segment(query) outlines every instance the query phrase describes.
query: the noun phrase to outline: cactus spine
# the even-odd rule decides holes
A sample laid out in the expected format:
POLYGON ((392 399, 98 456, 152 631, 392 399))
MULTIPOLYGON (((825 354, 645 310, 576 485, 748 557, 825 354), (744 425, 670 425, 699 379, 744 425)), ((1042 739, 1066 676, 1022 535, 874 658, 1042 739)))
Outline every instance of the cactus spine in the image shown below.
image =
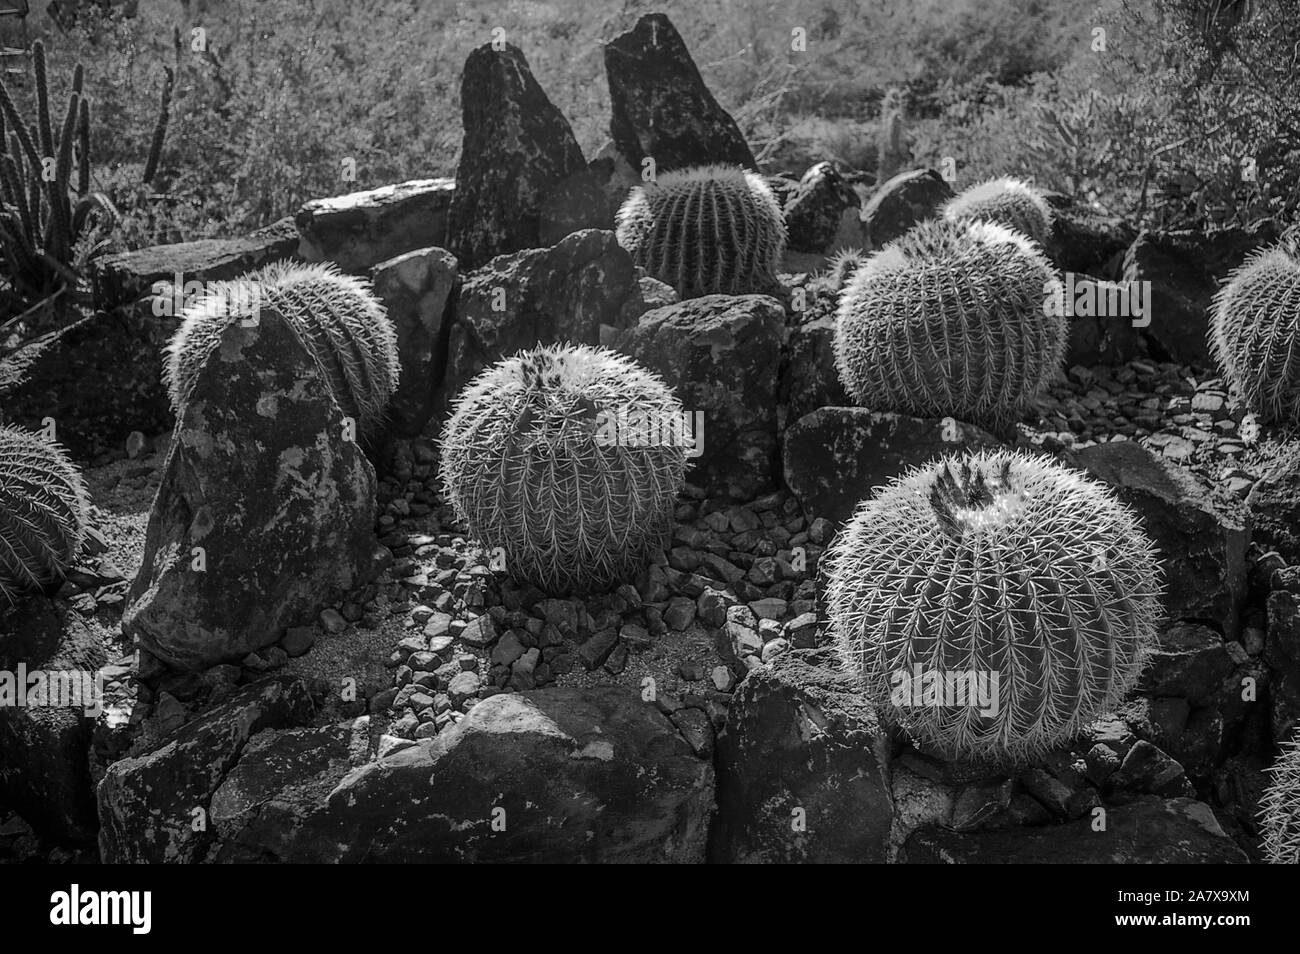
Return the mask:
POLYGON ((1295 738, 1282 744, 1276 761, 1268 770, 1271 778, 1260 801, 1260 815, 1263 851, 1267 861, 1276 864, 1300 864, 1300 731, 1295 738))
POLYGON ((950 221, 974 220, 1000 224, 1024 234, 1041 245, 1045 244, 1051 233, 1053 218, 1051 207, 1039 191, 1024 181, 1007 176, 972 186, 948 201, 943 208, 943 216, 950 221))
POLYGON ((223 330, 231 321, 253 319, 261 308, 270 308, 294 326, 313 356, 344 415, 354 419, 362 436, 373 435, 381 423, 388 402, 396 388, 400 371, 395 328, 367 281, 343 274, 331 264, 274 263, 231 282, 219 282, 182 312, 180 325, 166 349, 164 376, 174 409, 181 409, 208 355, 219 342, 223 330))
POLYGON ((1038 246, 1012 230, 991 223, 925 221, 872 256, 852 277, 841 293, 834 344, 837 370, 847 391, 861 406, 929 416, 950 415, 972 421, 1004 422, 1050 382, 1063 361, 1067 331, 1066 318, 1045 305, 1056 274, 1038 246))
POLYGON ((1210 351, 1229 385, 1261 420, 1283 423, 1300 423, 1300 249, 1284 243, 1254 255, 1229 275, 1228 280, 1215 296, 1209 335, 1210 351))
POLYGON ((81 547, 87 527, 88 503, 83 479, 60 446, 35 434, 10 426, 0 424, 0 597, 12 605, 23 592, 52 589, 59 583, 81 547))
POLYGON ((862 503, 828 551, 827 608, 840 656, 887 718, 917 740, 946 757, 1001 762, 1032 758, 1072 738, 1090 721, 1115 705, 1134 684, 1153 644, 1159 615, 1159 571, 1154 550, 1131 513, 1101 485, 1046 459, 1000 450, 944 459, 905 474, 862 503), (935 685, 957 685, 967 674, 988 679, 996 706, 964 705, 941 695, 917 705, 915 677, 935 685))
POLYGON ((476 539, 489 549, 502 548, 510 575, 554 593, 597 591, 629 578, 642 567, 652 551, 665 543, 685 468, 682 407, 660 379, 621 354, 586 346, 558 345, 518 353, 485 370, 461 392, 441 437, 441 474, 446 496, 476 539))
POLYGON ((768 293, 779 290, 777 273, 786 244, 786 227, 780 206, 763 176, 735 167, 715 165, 666 172, 655 181, 633 189, 617 214, 617 240, 650 275, 675 288, 683 299, 712 294, 768 293))

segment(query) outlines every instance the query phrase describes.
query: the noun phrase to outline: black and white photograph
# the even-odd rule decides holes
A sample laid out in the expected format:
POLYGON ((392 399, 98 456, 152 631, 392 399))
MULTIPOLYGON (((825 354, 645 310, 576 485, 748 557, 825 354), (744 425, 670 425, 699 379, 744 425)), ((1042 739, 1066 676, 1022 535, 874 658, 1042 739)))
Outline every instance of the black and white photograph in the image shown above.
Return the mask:
POLYGON ((1239 867, 1300 862, 1300 0, 0 0, 0 880, 49 882, 31 922, 150 933, 148 898, 102 891, 122 864, 159 889, 194 869, 217 891, 236 879, 215 865, 1069 865, 1100 887, 1090 915, 1114 936, 1151 924, 1237 933, 1252 924, 1239 867), (1185 866, 1157 884, 1134 866, 1185 866))

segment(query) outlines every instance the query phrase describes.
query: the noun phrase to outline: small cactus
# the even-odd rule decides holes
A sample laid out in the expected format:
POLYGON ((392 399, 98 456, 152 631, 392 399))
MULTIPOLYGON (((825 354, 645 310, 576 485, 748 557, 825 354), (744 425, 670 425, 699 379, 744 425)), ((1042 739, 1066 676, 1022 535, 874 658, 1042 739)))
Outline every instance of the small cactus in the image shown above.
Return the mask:
POLYGON ((1283 743, 1274 765, 1268 769, 1270 780, 1260 801, 1260 814, 1263 853, 1268 862, 1275 864, 1300 864, 1300 731, 1291 741, 1283 743))
POLYGON ((1209 336, 1210 351, 1231 388, 1263 422, 1300 423, 1300 303, 1300 248, 1293 249, 1284 243, 1254 255, 1229 275, 1228 280, 1215 296, 1209 336))
POLYGON ((60 446, 34 434, 12 426, 0 425, 0 596, 11 605, 25 592, 56 588, 76 556, 85 537, 89 505, 83 479, 60 446))
POLYGON ((1045 306, 1056 274, 1039 247, 1015 231, 990 223, 925 221, 884 248, 858 269, 840 294, 834 343, 837 370, 847 392, 862 406, 880 410, 999 423, 1013 415, 1057 374, 1063 359, 1068 328, 1064 316, 1045 306))
POLYGON ((655 181, 633 189, 617 214, 617 241, 649 275, 675 288, 683 299, 718 294, 770 293, 779 289, 777 275, 786 243, 786 228, 781 208, 763 176, 736 167, 713 165, 664 173, 655 181))
POLYGON ((880 123, 878 129, 876 182, 883 183, 902 171, 911 159, 906 143, 906 117, 903 90, 896 88, 889 89, 882 100, 880 123))
POLYGON ((666 426, 683 427, 682 408, 663 381, 621 354, 586 346, 556 345, 522 352, 498 362, 469 383, 459 396, 441 437, 441 474, 446 496, 473 536, 489 550, 501 549, 509 574, 552 593, 597 591, 629 578, 642 568, 651 552, 665 543, 685 469, 685 441, 665 440, 666 426))
POLYGON ((1134 517, 1106 488, 1045 458, 999 450, 943 459, 904 474, 861 504, 827 552, 827 608, 840 657, 884 715, 915 739, 949 758, 1005 763, 1032 758, 1072 738, 1093 719, 1114 707, 1134 685, 1153 644, 1160 612, 1160 575, 1154 549, 1134 517), (996 712, 973 705, 915 705, 914 697, 894 695, 917 672, 945 680, 960 674, 983 674, 995 688, 996 712))
POLYGON ((869 259, 869 254, 862 249, 849 247, 841 249, 831 256, 822 271, 820 277, 823 282, 838 292, 848 281, 869 259))
POLYGON ((164 376, 174 409, 180 410, 224 328, 233 321, 250 319, 263 307, 273 310, 295 328, 312 354, 343 413, 355 420, 361 435, 372 435, 382 422, 385 408, 397 384, 399 373, 396 332, 381 302, 375 297, 368 282, 342 273, 330 264, 309 264, 275 263, 230 282, 214 282, 209 292, 184 309, 179 327, 167 348, 164 376))
POLYGON ((1024 181, 1009 176, 984 182, 970 187, 948 201, 941 212, 950 221, 970 220, 991 222, 1015 229, 1041 245, 1045 244, 1051 233, 1053 218, 1052 209, 1040 192, 1024 181))

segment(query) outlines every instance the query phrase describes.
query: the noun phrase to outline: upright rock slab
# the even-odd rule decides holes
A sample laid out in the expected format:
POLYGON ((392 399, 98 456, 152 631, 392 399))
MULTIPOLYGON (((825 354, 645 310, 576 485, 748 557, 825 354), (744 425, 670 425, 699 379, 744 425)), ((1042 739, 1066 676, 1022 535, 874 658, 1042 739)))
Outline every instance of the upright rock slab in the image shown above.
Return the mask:
POLYGON ((795 252, 826 253, 840 247, 858 246, 862 243, 858 195, 831 162, 822 161, 808 169, 785 202, 783 210, 788 232, 788 248, 795 252))
POLYGON ((286 320, 265 307, 257 324, 231 323, 204 366, 178 422, 147 531, 143 564, 129 592, 122 630, 155 655, 178 668, 197 670, 237 658, 278 641, 287 627, 304 624, 365 580, 374 548, 375 476, 361 449, 345 435, 344 417, 306 348, 286 320))
POLYGON ((706 86, 682 38, 665 14, 644 14, 633 28, 604 46, 604 59, 611 97, 610 133, 620 153, 635 168, 640 169, 643 158, 652 157, 657 173, 699 165, 716 163, 742 166, 757 171, 756 161, 735 120, 721 107, 706 86))
POLYGON ((1250 513, 1252 524, 1252 538, 1265 550, 1276 550, 1290 565, 1300 565, 1300 450, 1293 450, 1291 454, 1280 457, 1255 483, 1246 499, 1246 506, 1250 513))
POLYGON ((1134 441, 1121 441, 1095 445, 1075 452, 1077 465, 1114 487, 1120 500, 1134 509, 1159 551, 1165 585, 1164 607, 1170 620, 1197 620, 1220 625, 1227 639, 1235 639, 1239 628, 1238 616, 1246 587, 1246 552, 1249 541, 1248 517, 1244 506, 1224 504, 1212 498, 1209 489, 1191 472, 1158 456, 1134 441))
POLYGON ((448 246, 466 269, 472 269, 499 255, 541 245, 542 210, 549 193, 570 177, 586 172, 584 157, 568 123, 534 79, 522 51, 508 43, 500 52, 486 43, 471 52, 465 63, 461 87, 464 138, 448 220, 448 246))
POLYGON ((775 299, 759 295, 737 296, 710 295, 646 312, 635 326, 619 338, 617 347, 648 369, 657 372, 674 391, 687 413, 703 413, 703 449, 686 479, 713 492, 729 491, 736 499, 750 499, 773 483, 777 450, 776 401, 781 350, 785 334, 785 311, 775 299))
POLYGON ((836 318, 834 313, 821 315, 813 320, 790 327, 782 369, 779 395, 782 418, 780 424, 783 432, 804 416, 821 407, 852 405, 852 400, 844 389, 835 365, 834 342, 836 318))
POLYGON ((726 725, 717 742, 718 799, 719 811, 710 843, 710 860, 722 863, 882 863, 887 860, 893 808, 888 777, 888 742, 875 713, 828 650, 794 650, 781 655, 770 667, 752 670, 735 693, 726 725))
POLYGON ((924 419, 854 407, 821 407, 800 419, 784 433, 783 466, 785 484, 798 499, 809 517, 823 517, 836 523, 849 519, 860 501, 870 496, 873 489, 917 466, 923 465, 945 454, 1000 445, 995 436, 973 425, 953 419, 924 419))
POLYGON ((223 861, 422 863, 493 862, 691 863, 703 861, 709 819, 713 810, 714 772, 656 707, 625 688, 604 686, 585 689, 555 687, 494 696, 475 705, 463 720, 436 736, 357 767, 350 732, 340 729, 282 733, 257 740, 212 797, 214 822, 223 841, 214 858, 223 861))
POLYGON ((372 277, 375 294, 383 303, 396 329, 400 366, 399 385, 389 402, 386 416, 389 428, 400 436, 418 437, 434 412, 436 395, 445 371, 450 320, 449 303, 458 283, 458 264, 454 256, 439 247, 410 252, 375 266, 372 277))
POLYGON ((552 248, 527 250, 500 257, 466 277, 458 295, 455 318, 449 330, 447 370, 440 411, 470 379, 490 364, 519 350, 564 341, 597 346, 636 321, 650 306, 644 295, 654 287, 676 297, 665 285, 647 286, 626 251, 619 246, 612 231, 587 230, 570 235, 552 248))
POLYGON ((1211 366, 1207 338, 1212 298, 1230 271, 1240 265, 1250 253, 1276 240, 1280 230, 1271 222, 1263 222, 1248 229, 1236 227, 1205 233, 1190 231, 1142 231, 1125 255, 1123 281, 1151 282, 1149 303, 1151 322, 1143 331, 1158 357, 1186 364, 1211 366))

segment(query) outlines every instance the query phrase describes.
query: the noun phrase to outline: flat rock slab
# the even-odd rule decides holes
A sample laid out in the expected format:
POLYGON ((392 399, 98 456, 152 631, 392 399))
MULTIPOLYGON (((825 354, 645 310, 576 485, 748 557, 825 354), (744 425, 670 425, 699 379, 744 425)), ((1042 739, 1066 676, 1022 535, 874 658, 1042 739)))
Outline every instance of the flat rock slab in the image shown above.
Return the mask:
POLYGON ((1223 832, 1209 806, 1189 798, 1164 799, 1146 795, 1130 803, 1106 809, 1106 831, 1094 831, 1091 816, 1061 825, 1011 828, 972 833, 959 833, 932 826, 919 829, 905 842, 899 861, 914 864, 1214 864, 1249 863, 1246 854, 1223 832))
POLYGON ((440 178, 410 181, 334 197, 311 200, 304 204, 294 218, 301 237, 298 253, 307 262, 333 262, 346 272, 361 274, 382 262, 416 249, 442 246, 446 243, 448 212, 456 185, 455 179, 440 178))

